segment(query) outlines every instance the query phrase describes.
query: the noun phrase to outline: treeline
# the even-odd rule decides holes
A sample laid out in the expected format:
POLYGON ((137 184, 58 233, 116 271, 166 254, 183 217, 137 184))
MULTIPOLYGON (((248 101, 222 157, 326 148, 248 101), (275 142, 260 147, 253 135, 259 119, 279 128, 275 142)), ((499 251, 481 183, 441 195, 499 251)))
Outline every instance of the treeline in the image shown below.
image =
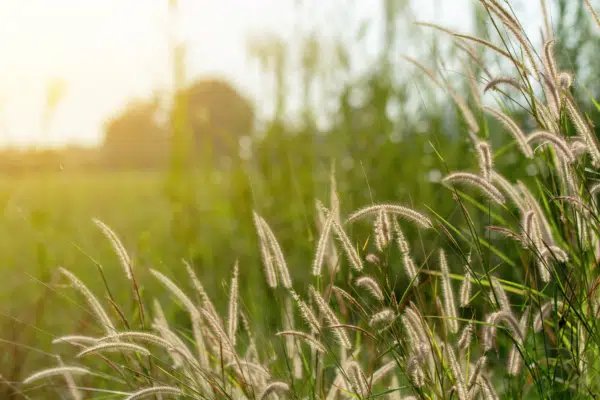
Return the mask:
MULTIPOLYGON (((72 146, 53 149, 8 149, 0 150, 0 171, 11 174, 42 171, 47 172, 69 170, 163 169, 168 167, 170 161, 174 110, 163 100, 167 97, 156 95, 148 99, 132 101, 121 111, 108 119, 105 124, 103 141, 100 146, 91 148, 72 146)), ((226 159, 237 157, 240 137, 252 135, 254 120, 254 111, 252 103, 226 81, 214 79, 203 79, 192 84, 177 94, 183 101, 176 104, 186 104, 183 114, 184 132, 187 137, 187 146, 191 162, 207 161, 217 167, 226 159)))

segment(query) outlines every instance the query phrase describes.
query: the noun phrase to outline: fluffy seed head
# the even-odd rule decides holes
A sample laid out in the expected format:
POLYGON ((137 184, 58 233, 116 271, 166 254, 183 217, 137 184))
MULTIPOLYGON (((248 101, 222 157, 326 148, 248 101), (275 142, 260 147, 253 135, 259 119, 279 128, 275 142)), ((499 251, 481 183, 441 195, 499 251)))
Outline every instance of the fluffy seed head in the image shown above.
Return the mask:
POLYGON ((559 87, 563 90, 567 90, 572 86, 573 82, 573 75, 567 72, 560 72, 558 75, 558 79, 559 87))
POLYGON ((533 152, 526 140, 526 136, 515 122, 509 117, 505 114, 492 108, 483 105, 482 110, 489 114, 498 120, 513 136, 517 142, 520 148, 524 155, 528 158, 533 158, 533 152))
POLYGON ((449 275, 449 269, 445 253, 441 248, 439 255, 440 263, 440 269, 442 273, 442 289, 444 301, 444 310, 448 318, 447 322, 449 330, 453 333, 457 333, 459 328, 457 318, 456 304, 452 287, 449 275))
POLYGON ((283 331, 276 333, 276 336, 289 336, 296 337, 302 340, 307 344, 313 349, 321 353, 325 353, 328 351, 323 344, 322 344, 316 339, 310 335, 304 332, 288 330, 289 331, 283 331))
POLYGON ((471 289, 472 287, 470 267, 471 261, 471 256, 470 253, 467 260, 467 264, 464 268, 465 271, 464 278, 461 284, 460 289, 459 295, 460 303, 460 307, 467 307, 470 301, 471 295, 471 289))
POLYGON ((351 215, 346 222, 349 223, 367 216, 376 215, 381 211, 390 214, 395 215, 415 223, 422 228, 430 228, 433 226, 429 218, 416 211, 404 206, 389 204, 379 204, 360 209, 351 215))
POLYGON ((575 162, 576 158, 568 144, 564 139, 549 132, 545 131, 535 131, 527 136, 527 142, 530 143, 541 140, 542 144, 550 143, 559 155, 568 163, 575 162))
POLYGON ((279 243, 270 227, 264 218, 258 217, 262 227, 262 232, 266 241, 266 244, 273 258, 273 264, 276 266, 279 273, 279 277, 282 284, 285 288, 291 288, 292 283, 287 264, 279 243))
POLYGON ((493 157, 491 147, 488 142, 484 141, 478 141, 476 147, 478 158, 479 165, 482 176, 485 180, 490 180, 491 172, 493 169, 493 157))
POLYGON ((463 329, 459 337, 457 344, 459 348, 463 350, 467 348, 470 344, 472 339, 474 329, 472 321, 471 323, 470 321, 463 329))
POLYGON ((110 335, 116 333, 116 329, 114 327, 110 319, 97 299, 89 289, 75 275, 68 270, 62 267, 58 269, 63 275, 69 279, 74 287, 85 297, 92 309, 94 313, 104 328, 106 332, 110 335))
POLYGON ((388 214, 381 210, 380 210, 376 218, 374 226, 374 234, 376 246, 379 251, 382 253, 392 239, 391 234, 391 226, 390 219, 388 214))
POLYGON ((101 343, 87 348, 81 352, 77 354, 78 358, 89 354, 93 354, 103 352, 135 352, 139 353, 143 355, 151 355, 150 351, 145 348, 141 346, 129 343, 112 343, 101 343))
POLYGON ((152 395, 161 395, 184 396, 185 394, 183 391, 176 387, 166 386, 156 386, 148 388, 142 389, 136 392, 129 395, 125 400, 136 400, 148 397, 152 395))
POLYGON ((330 241, 330 234, 331 228, 333 221, 333 212, 327 218, 325 223, 322 229, 318 244, 316 250, 314 260, 313 259, 312 272, 313 276, 320 276, 321 274, 323 264, 328 245, 330 241))
POLYGON ((300 298, 294 291, 290 291, 291 295, 296 302, 300 310, 300 313, 305 322, 308 324, 313 332, 318 332, 321 330, 321 326, 313 312, 309 306, 302 300, 300 298))
POLYGON ((417 274, 418 274, 417 269, 412 258, 410 254, 410 248, 405 236, 400 227, 398 222, 394 217, 393 224, 397 239, 398 247, 403 257, 403 263, 405 271, 407 275, 414 283, 414 285, 418 285, 419 281, 417 274))
POLYGON ((80 367, 72 366, 63 366, 61 367, 57 367, 45 369, 37 372, 29 376, 23 380, 22 384, 28 384, 32 382, 38 381, 38 380, 55 376, 61 376, 67 373, 74 375, 80 375, 89 374, 90 372, 88 369, 80 367))
POLYGON ((497 299, 498 302, 501 309, 509 311, 511 307, 510 302, 506 293, 503 287, 496 277, 491 277, 491 281, 493 293, 491 295, 492 299, 497 299))
MULTIPOLYGON (((340 224, 334 218, 332 221, 332 228, 342 245, 344 251, 351 266, 357 271, 362 271, 363 265, 360 257, 357 251, 353 245, 350 239, 340 224)), ((318 203, 319 208, 324 212, 328 218, 331 212, 325 208, 321 203, 318 203)))
POLYGON ((266 276, 267 284, 272 288, 277 287, 277 277, 273 263, 273 257, 267 241, 262 222, 262 218, 255 212, 253 212, 254 221, 257 233, 259 240, 260 249, 266 276))
POLYGON ((103 222, 98 219, 93 219, 94 224, 99 227, 102 232, 109 240, 118 257, 123 268, 125 272, 127 279, 132 280, 133 278, 132 266, 132 262, 125 248, 120 240, 114 231, 103 222))
MULTIPOLYGON (((329 325, 341 325, 337 317, 333 311, 326 302, 318 291, 311 285, 309 288, 312 295, 315 300, 320 311, 329 325)), ((335 329, 334 332, 341 345, 345 348, 348 349, 352 348, 350 341, 344 329, 340 328, 341 329, 335 329)))
POLYGON ((465 183, 478 188, 492 200, 497 203, 501 205, 505 204, 505 199, 501 192, 494 186, 489 182, 480 176, 471 173, 461 172, 455 172, 445 177, 442 181, 444 183, 451 183, 458 182, 465 183))
POLYGON ((355 282, 357 286, 367 289, 377 300, 382 301, 384 300, 384 296, 382 291, 379 285, 376 280, 371 277, 367 276, 359 277, 355 282))
POLYGON ((234 268, 233 276, 231 281, 231 285, 229 303, 228 331, 228 335, 231 342, 235 347, 236 341, 236 335, 238 324, 238 262, 236 261, 234 268))
POLYGON ((354 361, 351 361, 347 363, 345 370, 353 390, 361 397, 366 397, 369 393, 369 386, 365 376, 358 362, 354 361))
POLYGON ((394 311, 390 309, 385 309, 383 310, 378 312, 372 316, 369 322, 370 327, 371 326, 375 326, 382 323, 386 323, 386 324, 390 323, 394 320, 396 315, 394 311))
POLYGON ((266 400, 270 394, 275 393, 284 393, 289 391, 289 387, 286 383, 282 382, 273 382, 268 385, 265 388, 258 398, 260 400, 266 400))

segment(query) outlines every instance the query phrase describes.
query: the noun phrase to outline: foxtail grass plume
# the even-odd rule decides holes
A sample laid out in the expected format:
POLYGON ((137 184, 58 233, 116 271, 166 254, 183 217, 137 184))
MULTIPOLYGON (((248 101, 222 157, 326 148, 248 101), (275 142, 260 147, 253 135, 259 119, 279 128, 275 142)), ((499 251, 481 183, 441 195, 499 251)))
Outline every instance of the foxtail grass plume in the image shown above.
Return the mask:
POLYGON ((492 171, 491 177, 493 184, 502 190, 513 202, 521 212, 525 212, 527 208, 526 202, 516 186, 512 184, 496 171, 492 171))
MULTIPOLYGON (((309 288, 312 295, 315 300, 320 311, 329 325, 341 325, 337 317, 333 311, 329 306, 325 300, 317 290, 311 285, 309 288)), ((341 329, 335 329, 334 333, 342 346, 347 349, 352 348, 350 341, 344 329, 340 328, 341 329)))
MULTIPOLYGON (((334 218, 332 221, 332 227, 342 245, 342 247, 352 268, 359 272, 362 271, 363 267, 362 261, 356 249, 353 245, 350 239, 347 235, 343 228, 334 218)), ((318 202, 318 206, 325 213, 326 217, 329 217, 331 212, 324 207, 322 203, 318 202)))
POLYGON ((330 243, 330 233, 334 218, 333 213, 329 213, 331 214, 326 218, 326 221, 322 229, 321 233, 316 250, 314 260, 313 259, 312 272, 313 276, 320 276, 321 274, 325 256, 327 248, 330 243))
MULTIPOLYGON (((287 357, 292 361, 293 369, 293 375, 295 379, 301 379, 302 375, 302 363, 298 354, 298 350, 293 337, 291 336, 285 336, 285 345, 287 357)), ((284 331, 295 331, 294 300, 292 296, 287 296, 284 300, 281 312, 281 317, 284 331)))
POLYGON ((141 346, 129 343, 113 343, 109 342, 107 343, 102 343, 89 347, 77 354, 78 359, 79 358, 90 354, 94 354, 102 352, 134 352, 149 356, 151 352, 145 348, 141 346))
POLYGON ((426 229, 433 226, 430 219, 420 213, 405 206, 389 204, 379 204, 360 209, 349 216, 346 222, 349 223, 367 216, 376 215, 381 211, 393 215, 398 216, 415 223, 419 226, 426 229))
POLYGON ((568 254, 564 250, 557 246, 548 246, 543 248, 540 252, 540 256, 546 260, 546 261, 555 260, 559 262, 568 262, 569 258, 568 254))
POLYGON ((262 218, 255 212, 253 212, 254 221, 257 233, 259 240, 259 244, 264 267, 267 284, 272 288, 276 288, 278 284, 277 280, 277 276, 275 270, 273 257, 264 229, 262 222, 262 218))
MULTIPOLYGON (((291 289, 292 283, 286 261, 279 243, 270 227, 265 220, 265 219, 257 215, 257 218, 262 228, 262 233, 268 249, 271 255, 273 262, 279 273, 279 277, 282 285, 286 288, 291 289)), ((271 280, 268 276, 266 280, 270 281, 271 280)))
POLYGON ((228 330, 229 339, 235 347, 236 341, 236 335, 238 324, 238 262, 236 261, 234 268, 233 276, 231 282, 229 302, 228 330))
POLYGON ((587 150, 591 157, 594 166, 598 167, 600 164, 600 151, 595 135, 584 116, 576 104, 574 98, 569 94, 567 94, 565 103, 567 112, 576 129, 577 133, 584 139, 587 147, 587 150))
POLYGON ((384 301, 384 295, 379 285, 376 280, 369 276, 365 276, 358 278, 355 282, 357 286, 364 288, 369 291, 370 294, 375 298, 380 301, 384 301))
POLYGON ((198 310, 195 304, 189 298, 174 282, 164 275, 156 270, 152 269, 149 271, 170 291, 173 296, 177 298, 186 309, 190 315, 198 315, 198 310))
POLYGON ((176 387, 166 386, 154 386, 137 391, 129 395, 125 400, 136 400, 146 398, 152 396, 160 396, 164 395, 171 396, 184 396, 185 394, 182 390, 176 387))
POLYGON ((471 173, 463 172, 454 172, 447 176, 441 181, 444 183, 451 183, 458 182, 465 183, 478 188, 492 200, 497 203, 501 205, 505 204, 505 199, 501 192, 492 184, 480 176, 471 173))
POLYGON ((449 330, 453 333, 457 333, 459 328, 457 317, 456 304, 449 274, 449 268, 445 253, 441 248, 439 254, 440 269, 442 273, 442 290, 444 302, 444 310, 448 318, 447 323, 449 330))
POLYGON ((455 386, 458 396, 458 400, 467 400, 469 399, 467 390, 465 384, 465 380, 463 372, 452 347, 447 344, 444 349, 447 356, 449 365, 455 380, 455 386))
POLYGON ((467 386, 467 390, 470 392, 478 380, 479 377, 483 371, 485 367, 487 361, 487 357, 485 355, 480 357, 471 372, 469 378, 467 386))
POLYGON ((484 141, 478 141, 476 145, 477 154, 480 168, 481 174, 483 178, 489 181, 493 167, 493 157, 491 147, 488 142, 484 141))
MULTIPOLYGON (((67 369, 63 373, 64 378, 66 382, 69 392, 73 400, 82 400, 83 397, 81 392, 77 386, 72 372, 67 369)), ((60 367, 66 367, 62 360, 60 356, 57 355, 55 356, 60 367)))
POLYGON ((267 385, 263 391, 258 397, 259 400, 266 400, 271 394, 276 393, 284 393, 289 391, 290 389, 288 385, 286 383, 282 382, 273 382, 268 385, 267 385))
POLYGON ((405 308, 404 314, 402 318, 403 323, 407 329, 412 340, 411 341, 414 348, 420 344, 425 344, 429 343, 429 336, 426 332, 426 325, 421 315, 415 305, 411 302, 409 306, 405 308))
POLYGON ((158 345, 163 347, 167 349, 172 347, 172 344, 159 336, 148 332, 128 331, 120 332, 114 335, 107 336, 99 339, 95 343, 107 342, 111 342, 117 339, 126 339, 135 340, 139 341, 158 345))
POLYGON ((362 306, 351 294, 340 288, 336 286, 333 286, 332 289, 335 294, 338 295, 352 303, 357 309, 361 311, 363 315, 367 316, 368 314, 362 306))
POLYGON ((367 382, 370 382, 371 387, 383 379, 396 369, 399 368, 398 362, 395 360, 391 360, 393 361, 389 361, 375 371, 367 382))
POLYGON ((362 398, 368 396, 369 392, 369 386, 366 377, 357 361, 351 361, 347 363, 346 369, 346 373, 353 391, 357 394, 362 398))
POLYGON ((533 152, 531 148, 527 142, 527 139, 525 135, 519 127, 510 117, 503 113, 487 106, 483 106, 482 109, 483 111, 497 119, 512 135, 516 141, 523 154, 528 158, 533 158, 533 152))
POLYGON ((469 347, 472 339, 474 328, 473 323, 469 322, 462 330, 458 340, 457 343, 459 349, 464 350, 469 347))
POLYGON ((491 294, 492 300, 497 300, 499 307, 503 310, 510 311, 511 307, 509 299, 507 294, 502 285, 496 277, 492 276, 491 279, 491 286, 492 290, 491 294))
POLYGON ((60 366, 46 369, 39 371, 29 376, 23 380, 22 384, 27 384, 43 379, 56 376, 64 376, 65 373, 68 373, 72 375, 83 375, 88 374, 91 372, 86 368, 74 366, 60 366))
POLYGON ((535 243, 534 236, 536 232, 533 227, 534 223, 535 214, 533 210, 529 210, 523 214, 521 223, 522 227, 522 236, 527 239, 529 243, 535 243))
MULTIPOLYGON (((513 344, 509 352, 507 363, 507 369, 509 374, 513 376, 518 376, 520 372, 522 363, 522 358, 518 348, 517 349, 517 344, 513 344)), ((522 315, 519 321, 520 328, 523 335, 523 342, 517 342, 521 346, 526 338, 529 325, 529 320, 530 310, 531 309, 527 308, 522 315)))
POLYGON ((300 314, 303 319, 309 326, 313 332, 318 332, 321 330, 321 326, 318 320, 314 314, 311 308, 302 300, 300 298, 294 291, 291 291, 290 294, 297 304, 300 310, 300 314))
POLYGON ((119 238, 114 231, 103 222, 98 219, 93 219, 94 224, 96 225, 109 240, 118 257, 125 272, 127 279, 132 280, 133 278, 132 266, 132 262, 125 248, 119 238))
POLYGON ((388 324, 392 322, 395 318, 396 315, 394 311, 388 308, 380 311, 373 315, 370 320, 369 323, 370 326, 375 326, 383 323, 388 324))
POLYGON ((96 343, 101 340, 101 338, 79 335, 69 335, 65 336, 59 337, 52 341, 52 344, 66 343, 82 345, 88 344, 92 344, 96 343))
POLYGON ((417 353, 413 353, 408 359, 406 363, 405 372, 407 376, 415 387, 420 388, 424 386, 426 377, 423 370, 425 363, 422 355, 417 353))
POLYGON ((486 319, 486 326, 484 326, 482 337, 482 344, 484 351, 488 351, 492 349, 494 345, 497 332, 497 325, 503 322, 507 325, 509 331, 513 337, 517 340, 523 341, 523 334, 519 324, 512 312, 507 310, 500 310, 489 315, 486 319))
POLYGON ((560 72, 557 78, 558 84, 561 90, 568 90, 573 84, 573 75, 567 72, 560 72))
POLYGON ((419 281, 417 274, 417 269, 412 258, 410 254, 410 248, 405 236, 400 227, 398 222, 394 217, 393 224, 397 239, 398 247, 403 257, 403 263, 405 271, 408 277, 412 280, 414 285, 418 285, 419 281))
POLYGON ((537 131, 528 135, 526 140, 529 143, 537 141, 542 141, 542 144, 550 143, 557 152, 567 163, 571 163, 575 162, 576 158, 568 144, 564 139, 549 132, 545 131, 537 131))
POLYGON ((289 331, 283 331, 276 333, 276 336, 290 336, 299 338, 307 344, 313 349, 321 353, 326 353, 327 351, 324 345, 320 343, 317 339, 310 335, 306 333, 299 331, 287 330, 289 331))
POLYGON ((376 246, 379 251, 383 252, 388 245, 392 239, 392 235, 390 219, 388 214, 381 210, 380 210, 375 220, 374 227, 374 234, 376 246))
POLYGON ((68 278, 72 284, 85 298, 91 307, 94 313, 109 336, 117 332, 108 316, 98 300, 82 281, 81 281, 72 273, 68 270, 60 266, 59 270, 61 274, 68 278))
POLYGON ((484 93, 492 89, 497 90, 497 86, 501 84, 507 84, 520 91, 525 93, 529 90, 526 87, 513 78, 508 76, 500 76, 490 80, 483 89, 484 93))
POLYGON ((460 287, 459 293, 460 307, 467 307, 470 301, 472 288, 471 275, 470 268, 471 270, 471 256, 470 252, 467 258, 467 263, 464 268, 465 272, 463 280, 460 287))
POLYGON ((505 25, 509 25, 515 28, 520 27, 520 24, 511 13, 506 10, 503 6, 499 4, 497 0, 480 0, 483 5, 490 11, 494 13, 502 22, 505 25))
POLYGON ((192 267, 187 261, 183 260, 185 266, 189 277, 197 294, 200 298, 201 303, 203 308, 212 313, 218 319, 218 314, 210 298, 204 288, 202 284, 195 273, 192 267))
POLYGON ((535 218, 537 223, 541 231, 542 236, 542 240, 549 245, 553 245, 554 241, 551 227, 543 212, 541 207, 533 194, 529 190, 522 182, 518 181, 517 185, 522 194, 525 201, 528 206, 527 208, 533 210, 535 214, 535 218))

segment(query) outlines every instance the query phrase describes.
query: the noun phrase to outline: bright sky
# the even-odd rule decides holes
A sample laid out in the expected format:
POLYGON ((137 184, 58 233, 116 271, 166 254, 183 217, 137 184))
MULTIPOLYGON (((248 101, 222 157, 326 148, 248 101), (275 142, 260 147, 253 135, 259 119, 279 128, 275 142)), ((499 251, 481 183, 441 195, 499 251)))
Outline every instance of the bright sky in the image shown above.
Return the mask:
MULTIPOLYGON (((0 145, 60 145, 68 143, 93 144, 101 141, 103 121, 126 104, 130 99, 148 96, 155 88, 169 88, 171 69, 168 41, 169 17, 167 0, 0 0, 0 145), (48 82, 61 78, 66 84, 67 90, 47 126, 43 126, 43 113, 48 82)), ((208 74, 218 74, 227 78, 261 104, 268 104, 255 63, 249 62, 246 49, 248 35, 274 32, 291 39, 299 29, 315 26, 342 31, 345 17, 355 21, 370 16, 378 18, 381 0, 303 0, 299 18, 296 4, 300 0, 179 0, 180 15, 177 35, 187 43, 187 72, 190 79, 208 74)), ((438 22, 462 30, 471 23, 469 0, 422 0, 413 2, 417 18, 438 22)))

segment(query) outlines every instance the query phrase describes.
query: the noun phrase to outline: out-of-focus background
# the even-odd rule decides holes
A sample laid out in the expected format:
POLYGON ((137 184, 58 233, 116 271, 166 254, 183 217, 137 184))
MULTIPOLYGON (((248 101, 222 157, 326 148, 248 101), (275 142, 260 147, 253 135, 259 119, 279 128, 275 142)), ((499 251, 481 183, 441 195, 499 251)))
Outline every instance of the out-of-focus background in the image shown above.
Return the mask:
MULTIPOLYGON (((148 267, 163 269, 186 285, 181 259, 191 262, 220 309, 226 293, 222 285, 239 259, 242 295, 253 318, 268 327, 270 315, 252 215, 253 208, 266 218, 279 238, 297 286, 308 280, 316 233, 315 199, 328 200, 331 174, 334 170, 343 214, 376 201, 411 204, 420 209, 432 208, 451 220, 455 204, 438 182, 447 169, 467 169, 475 166, 463 120, 448 96, 401 56, 411 56, 446 78, 453 88, 473 103, 487 80, 484 69, 472 65, 448 33, 413 23, 420 20, 493 40, 498 33, 474 1, 396 0, 223 0, 103 0, 0 0, 0 274, 0 375, 16 382, 25 367, 46 356, 21 344, 46 349, 55 334, 68 334, 90 323, 89 315, 57 284, 56 266, 67 266, 95 290, 105 287, 97 268, 102 268, 116 299, 125 304, 133 302, 116 255, 91 218, 99 218, 115 230, 132 255, 143 293, 154 290, 148 267)), ((587 100, 600 94, 596 65, 600 65, 598 36, 578 0, 552 0, 549 19, 555 33, 560 67, 577 73, 576 95, 587 100)), ((539 1, 510 2, 533 40, 541 42, 539 1)), ((474 47, 493 75, 510 73, 510 66, 478 47, 474 47)), ((505 173, 522 168, 535 177, 538 166, 499 156, 498 165, 505 173)), ((507 135, 490 138, 497 150, 503 148, 507 135)), ((353 231, 354 236, 366 243, 369 233, 353 231)), ((495 102, 493 93, 481 101, 495 102)), ((530 123, 522 112, 522 125, 530 123)))

